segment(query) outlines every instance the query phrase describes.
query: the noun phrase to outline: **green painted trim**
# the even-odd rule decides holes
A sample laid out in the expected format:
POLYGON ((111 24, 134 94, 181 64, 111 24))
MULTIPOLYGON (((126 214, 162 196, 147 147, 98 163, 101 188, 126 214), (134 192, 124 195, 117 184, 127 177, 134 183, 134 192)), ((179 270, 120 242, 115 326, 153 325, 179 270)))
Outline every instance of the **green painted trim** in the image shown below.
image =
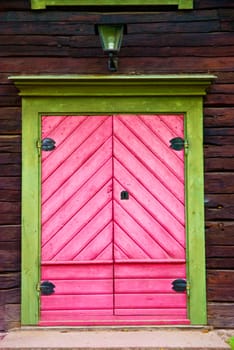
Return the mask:
POLYGON ((40 175, 38 165, 38 154, 36 146, 39 130, 38 117, 35 118, 30 105, 23 99, 22 114, 28 118, 22 118, 22 195, 22 259, 21 263, 22 275, 21 294, 23 299, 22 301, 21 314, 22 324, 29 325, 37 323, 39 306, 38 305, 38 299, 37 286, 39 279, 40 251, 39 245, 40 219, 40 199, 38 195, 38 190, 40 182, 40 175), (30 299, 30 308, 28 303, 30 299))
POLYGON ((215 78, 213 75, 153 75, 129 76, 123 75, 105 76, 101 75, 91 76, 74 75, 68 76, 16 76, 12 78, 19 89, 21 96, 123 96, 121 95, 130 96, 200 96, 206 94, 206 88, 210 85, 210 81, 215 78))
POLYGON ((187 154, 185 174, 186 182, 186 220, 187 242, 187 259, 189 263, 187 267, 187 272, 189 277, 190 299, 190 312, 192 324, 206 324, 207 320, 206 303, 206 280, 205 259, 204 214, 204 210, 203 206, 204 200, 204 186, 203 151, 203 107, 201 98, 197 98, 197 101, 194 100, 194 108, 189 111, 189 114, 186 119, 186 133, 189 145, 187 154), (198 286, 199 284, 199 292, 194 292, 198 286))
MULTIPOLYGON (((131 5, 135 6, 142 5, 142 0, 31 0, 31 9, 46 9, 47 6, 127 6, 131 5)), ((165 5, 177 5, 179 9, 193 9, 193 0, 145 0, 144 5, 164 6, 165 5)))
POLYGON ((36 147, 36 143, 40 138, 40 115, 78 114, 115 114, 122 113, 131 114, 183 113, 185 117, 185 132, 189 144, 185 164, 186 186, 186 206, 187 214, 186 220, 188 269, 187 274, 191 287, 189 299, 189 316, 192 324, 206 324, 206 301, 204 221, 203 178, 203 150, 202 137, 203 133, 202 114, 202 98, 207 88, 215 77, 211 75, 179 75, 161 76, 94 76, 29 76, 21 76, 11 77, 20 91, 23 101, 23 164, 22 231, 22 325, 37 325, 39 318, 39 298, 36 287, 39 282, 40 240, 40 164, 36 147), (27 306, 30 299, 30 310, 27 306), (34 215, 37 210, 38 215, 34 215))

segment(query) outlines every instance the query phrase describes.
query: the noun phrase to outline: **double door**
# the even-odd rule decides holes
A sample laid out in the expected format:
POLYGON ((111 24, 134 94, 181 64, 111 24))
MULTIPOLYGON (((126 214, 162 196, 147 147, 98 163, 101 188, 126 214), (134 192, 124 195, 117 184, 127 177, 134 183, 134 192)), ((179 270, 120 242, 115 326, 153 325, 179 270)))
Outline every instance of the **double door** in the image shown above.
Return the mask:
POLYGON ((133 115, 75 116, 42 116, 42 138, 45 143, 52 142, 52 146, 46 147, 42 151, 41 281, 49 288, 41 297, 41 312, 40 324, 45 325, 162 324, 188 324, 186 292, 173 290, 173 282, 186 279, 185 215, 184 196, 184 152, 171 148, 170 140, 176 137, 183 137, 183 115, 133 115))

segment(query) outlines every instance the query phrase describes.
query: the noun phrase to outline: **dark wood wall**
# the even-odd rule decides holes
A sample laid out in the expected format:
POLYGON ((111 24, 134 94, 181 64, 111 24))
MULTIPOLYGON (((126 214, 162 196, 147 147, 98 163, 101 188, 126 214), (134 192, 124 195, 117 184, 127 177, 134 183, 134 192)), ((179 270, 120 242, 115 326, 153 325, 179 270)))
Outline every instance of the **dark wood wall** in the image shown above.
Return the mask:
POLYGON ((206 220, 206 238, 209 324, 218 327, 234 327, 234 162, 234 0, 195 0, 194 11, 177 11, 173 8, 156 10, 152 8, 140 8, 142 12, 119 9, 115 14, 107 9, 95 9, 55 8, 44 11, 31 11, 29 0, 0 1, 0 330, 18 326, 20 318, 20 179, 21 158, 20 149, 21 127, 21 101, 13 84, 8 81, 8 76, 19 74, 52 74, 81 73, 85 74, 98 73, 108 74, 106 67, 107 61, 102 52, 98 38, 95 34, 94 23, 127 23, 127 29, 120 55, 119 73, 131 74, 140 73, 215 73, 217 78, 204 101, 205 107, 204 132, 205 168, 206 220))

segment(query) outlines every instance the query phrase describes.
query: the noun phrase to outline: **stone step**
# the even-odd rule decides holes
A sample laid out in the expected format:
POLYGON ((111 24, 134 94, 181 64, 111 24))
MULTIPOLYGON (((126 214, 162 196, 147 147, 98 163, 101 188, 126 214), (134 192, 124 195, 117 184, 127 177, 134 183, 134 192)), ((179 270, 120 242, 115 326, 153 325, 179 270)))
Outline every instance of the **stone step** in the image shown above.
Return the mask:
POLYGON ((225 331, 204 329, 180 329, 168 328, 163 329, 157 328, 146 328, 134 330, 130 328, 114 329, 110 328, 104 329, 68 329, 64 328, 56 329, 45 328, 47 329, 34 328, 24 329, 22 328, 0 335, 0 350, 11 350, 15 349, 26 350, 90 350, 183 350, 230 350, 230 347, 225 340, 225 331))

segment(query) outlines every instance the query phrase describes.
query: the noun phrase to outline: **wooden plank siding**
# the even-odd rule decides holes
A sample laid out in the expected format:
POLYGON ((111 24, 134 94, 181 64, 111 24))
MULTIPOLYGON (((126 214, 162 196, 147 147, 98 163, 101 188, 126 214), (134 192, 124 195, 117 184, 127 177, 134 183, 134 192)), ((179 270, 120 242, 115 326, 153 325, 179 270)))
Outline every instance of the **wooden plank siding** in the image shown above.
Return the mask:
POLYGON ((206 224, 208 319, 209 325, 217 327, 234 327, 234 289, 234 213, 234 128, 233 124, 234 104, 234 2, 230 0, 194 0, 194 10, 179 11, 171 8, 164 11, 151 8, 126 10, 122 8, 116 10, 83 8, 81 11, 73 7, 69 9, 53 8, 43 11, 31 11, 29 0, 12 0, 0 2, 0 283, 0 330, 4 330, 20 325, 20 217, 21 157, 20 150, 21 128, 21 100, 13 83, 8 81, 8 76, 24 74, 107 74, 107 59, 103 54, 94 24, 99 23, 126 23, 127 27, 119 57, 119 74, 202 73, 211 73, 217 75, 217 79, 212 86, 204 100, 204 129, 206 224))

